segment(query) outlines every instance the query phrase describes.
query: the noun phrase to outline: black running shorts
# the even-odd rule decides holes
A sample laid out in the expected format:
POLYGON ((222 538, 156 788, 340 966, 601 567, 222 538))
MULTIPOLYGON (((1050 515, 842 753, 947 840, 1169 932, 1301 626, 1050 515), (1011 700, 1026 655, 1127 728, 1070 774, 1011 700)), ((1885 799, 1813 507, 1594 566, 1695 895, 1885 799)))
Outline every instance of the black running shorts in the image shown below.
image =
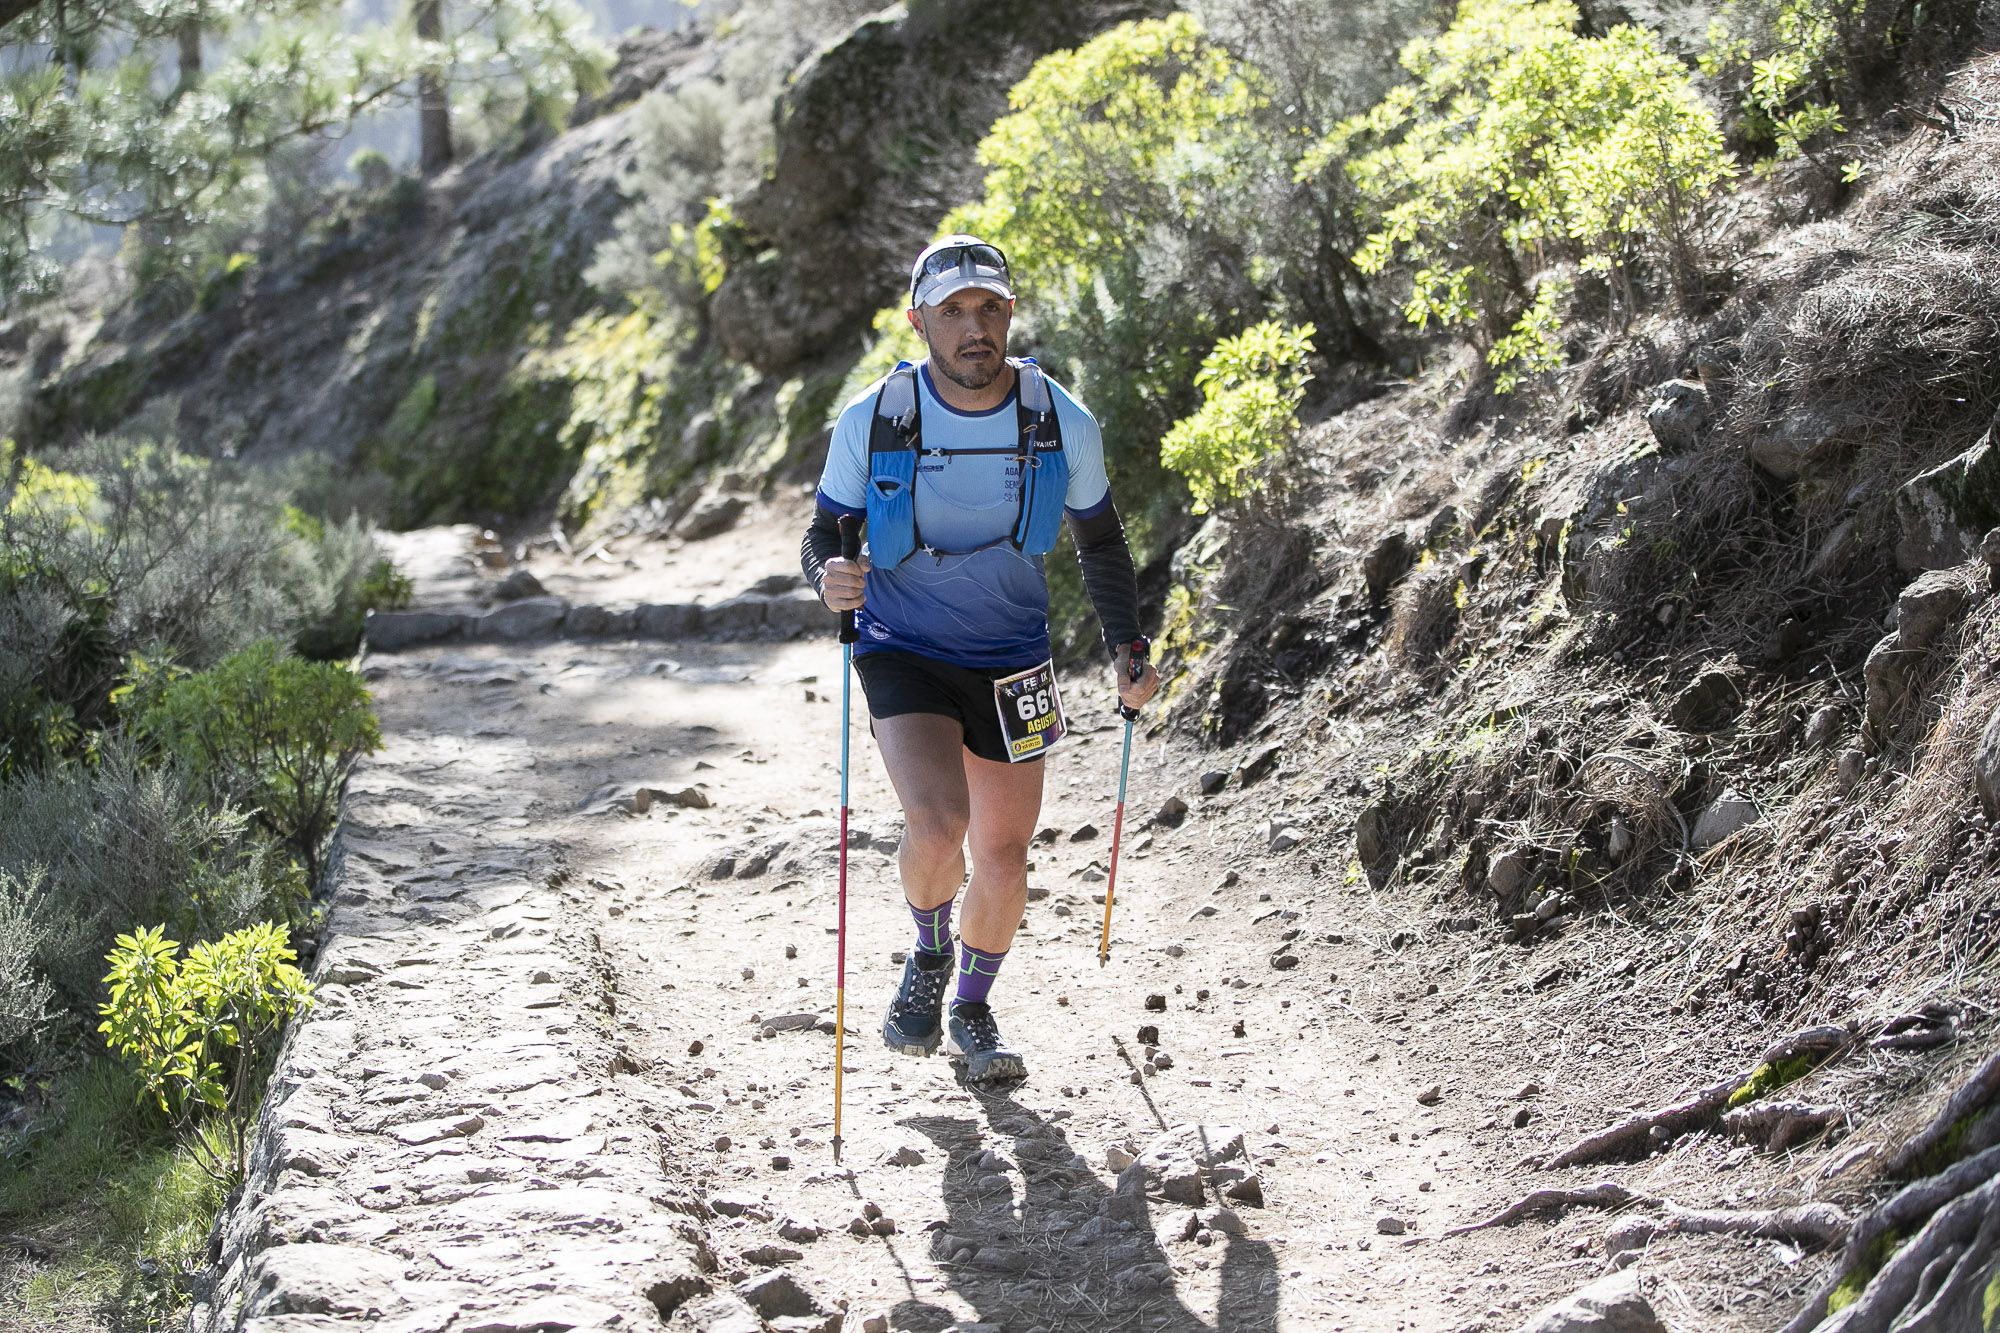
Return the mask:
POLYGON ((965 748, 979 758, 1008 763, 1008 750, 996 711, 993 681, 1017 673, 1021 668, 971 669, 904 652, 876 651, 854 656, 854 666, 860 678, 872 720, 914 713, 941 715, 959 722, 963 731, 965 748))

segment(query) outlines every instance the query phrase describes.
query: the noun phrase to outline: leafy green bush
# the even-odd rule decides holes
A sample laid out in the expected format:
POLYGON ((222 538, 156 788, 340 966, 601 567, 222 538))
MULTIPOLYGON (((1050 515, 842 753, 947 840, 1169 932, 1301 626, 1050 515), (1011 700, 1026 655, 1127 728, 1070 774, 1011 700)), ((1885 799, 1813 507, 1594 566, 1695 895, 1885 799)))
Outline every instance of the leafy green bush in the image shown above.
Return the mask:
POLYGON ((294 646, 306 657, 325 661, 354 654, 359 644, 366 615, 370 610, 393 610, 409 605, 415 586, 381 551, 368 527, 355 515, 331 525, 298 509, 287 507, 286 522, 315 554, 315 563, 331 603, 318 618, 300 627, 293 637, 294 646))
POLYGON ((99 1029, 111 1050, 137 1074, 144 1093, 187 1134, 212 1112, 226 1129, 224 1152, 196 1132, 186 1139, 204 1165, 219 1179, 232 1184, 243 1179, 262 1077, 285 1023, 311 1003, 312 987, 298 970, 284 930, 264 922, 191 947, 185 960, 162 928, 141 927, 117 938, 105 979, 110 990, 99 1029))
POLYGON ((27 1063, 53 1018, 54 989, 35 964, 47 938, 48 928, 35 911, 43 891, 38 876, 24 882, 0 867, 0 1069, 27 1063))
POLYGON ((94 764, 73 760, 0 782, 0 876, 13 882, 16 907, 31 920, 35 941, 33 966, 71 1015, 87 1015, 97 1003, 100 961, 115 934, 140 920, 165 921, 181 936, 210 938, 263 917, 302 924, 308 902, 299 873, 250 833, 247 815, 211 805, 204 787, 178 761, 144 763, 134 744, 113 736, 98 746, 94 764))
POLYGON ((348 170, 355 178, 360 188, 365 191, 376 192, 387 188, 397 176, 395 169, 385 154, 376 148, 363 148, 352 154, 348 163, 348 170))
POLYGON ((1636 272, 1644 268, 1684 293, 1696 287, 1707 200, 1734 171, 1716 120, 1703 104, 1683 67, 1643 28, 1622 24, 1595 38, 1576 34, 1577 10, 1566 0, 1465 0, 1446 33, 1409 42, 1400 58, 1414 80, 1391 91, 1372 111, 1341 123, 1300 166, 1308 175, 1341 163, 1358 191, 1373 230, 1355 260, 1369 274, 1394 266, 1409 275, 1412 290, 1403 311, 1412 324, 1467 329, 1503 372, 1500 388, 1510 390, 1522 373, 1561 362, 1561 329, 1553 295, 1537 291, 1536 274, 1563 263, 1606 278, 1628 316, 1636 306, 1636 272))
POLYGON ((337 820, 341 787, 354 760, 380 747, 380 734, 367 690, 357 674, 343 666, 285 657, 275 643, 265 640, 229 657, 212 669, 172 679, 159 688, 137 723, 140 730, 238 805, 300 862, 309 886, 318 884, 324 848, 337 820))
POLYGON ((1218 343, 1195 378, 1205 397, 1203 407, 1174 425, 1161 442, 1161 462, 1187 480, 1195 501, 1194 512, 1203 514, 1219 502, 1244 497, 1260 487, 1250 470, 1286 444, 1298 429, 1297 409, 1311 376, 1306 367, 1313 350, 1311 325, 1287 327, 1268 320, 1218 343))
POLYGON ((111 694, 132 655, 142 654, 199 669, 261 638, 288 638, 316 656, 337 656, 352 652, 366 608, 393 605, 408 592, 357 518, 325 522, 288 506, 287 476, 196 460, 161 442, 106 439, 49 460, 0 461, 0 776, 37 769, 84 750, 92 734, 113 722, 111 694))
POLYGON ((1751 143, 1769 145, 1775 162, 1816 155, 1845 130, 1845 101, 1891 93, 1890 82, 1881 77, 1892 64, 1916 54, 1920 58, 1957 41, 1978 5, 1959 0, 1913 5, 1894 0, 1728 0, 1709 25, 1700 67, 1740 112, 1739 132, 1751 143))

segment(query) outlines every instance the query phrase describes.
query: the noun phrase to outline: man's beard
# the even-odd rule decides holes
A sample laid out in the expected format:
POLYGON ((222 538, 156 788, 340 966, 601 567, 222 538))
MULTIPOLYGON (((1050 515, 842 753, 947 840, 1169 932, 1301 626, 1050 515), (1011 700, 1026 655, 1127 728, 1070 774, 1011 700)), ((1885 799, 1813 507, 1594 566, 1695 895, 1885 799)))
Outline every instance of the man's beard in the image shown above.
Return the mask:
POLYGON ((995 353, 990 361, 983 364, 964 364, 946 356, 933 345, 931 349, 933 365, 956 385, 970 392, 984 391, 997 380, 1007 364, 997 347, 987 344, 984 348, 995 353))

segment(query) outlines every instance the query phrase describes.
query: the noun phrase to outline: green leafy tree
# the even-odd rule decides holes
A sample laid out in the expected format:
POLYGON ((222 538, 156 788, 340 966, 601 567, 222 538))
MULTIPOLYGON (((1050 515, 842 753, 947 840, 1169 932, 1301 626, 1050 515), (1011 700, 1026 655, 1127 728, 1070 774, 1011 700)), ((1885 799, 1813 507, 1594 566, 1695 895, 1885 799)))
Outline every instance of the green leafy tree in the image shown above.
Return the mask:
POLYGON ((571 0, 495 0, 454 31, 427 41, 416 36, 413 14, 397 24, 347 31, 334 0, 96 0, 80 3, 0 1, 0 156, 0 307, 49 292, 60 275, 48 251, 66 222, 138 228, 143 276, 179 275, 193 291, 202 261, 190 234, 220 219, 248 217, 269 192, 268 164, 303 138, 338 132, 371 106, 411 99, 421 77, 464 90, 487 116, 547 123, 576 93, 599 87, 607 60, 571 0), (169 79, 160 67, 168 52, 200 51, 182 39, 196 31, 207 33, 223 53, 219 62, 169 79))
POLYGON ((1395 267, 1411 281, 1404 312, 1412 324, 1466 329, 1502 372, 1500 388, 1511 389, 1521 374, 1562 362, 1561 327, 1553 292, 1538 291, 1536 275, 1569 263, 1610 283, 1628 317, 1637 306, 1637 273, 1648 269, 1685 296, 1697 288, 1707 200, 1734 173, 1717 122, 1699 98, 1686 69, 1643 28, 1623 24, 1596 38, 1577 34, 1578 11, 1566 0, 1465 0, 1448 31, 1409 42, 1400 59, 1413 80, 1392 90, 1368 113, 1343 121, 1300 166, 1304 174, 1343 168, 1358 191, 1372 230, 1355 260, 1369 274, 1395 267))
POLYGON ((66 218, 99 225, 139 226, 153 250, 149 262, 173 268, 185 232, 260 193, 264 156, 290 140, 342 127, 367 106, 395 96, 409 75, 411 46, 386 28, 352 35, 340 29, 340 7, 327 0, 109 0, 77 5, 44 2, 25 6, 0 28, 0 53, 9 72, 0 76, 0 305, 49 290, 59 274, 45 252, 66 218), (180 35, 192 29, 210 32, 228 54, 196 79, 167 77, 158 69, 170 41, 181 50, 180 35))
POLYGON ((1311 377, 1307 367, 1314 350, 1312 325, 1288 327, 1268 320, 1218 343, 1195 378, 1206 400, 1200 410, 1177 423, 1161 441, 1161 462, 1185 478, 1194 497, 1194 512, 1203 514, 1220 503, 1248 496, 1261 488, 1253 470, 1269 456, 1282 450, 1299 429, 1297 410, 1311 377))
POLYGON ((183 960, 179 943, 165 937, 164 928, 142 926, 117 938, 105 980, 109 988, 98 1030, 113 1053, 138 1077, 143 1096, 167 1114, 206 1170, 230 1185, 243 1179, 262 1080, 286 1022, 311 1004, 312 988, 298 968, 285 931, 265 922, 193 946, 183 960), (217 1118, 225 1129, 221 1148, 200 1131, 204 1119, 217 1118))
POLYGON ((317 885, 325 847, 337 820, 341 790, 354 760, 381 747, 379 729, 366 688, 357 674, 342 665, 310 662, 283 655, 275 642, 265 641, 232 655, 210 671, 189 674, 165 684, 140 719, 141 731, 212 782, 298 859, 309 885, 317 885))

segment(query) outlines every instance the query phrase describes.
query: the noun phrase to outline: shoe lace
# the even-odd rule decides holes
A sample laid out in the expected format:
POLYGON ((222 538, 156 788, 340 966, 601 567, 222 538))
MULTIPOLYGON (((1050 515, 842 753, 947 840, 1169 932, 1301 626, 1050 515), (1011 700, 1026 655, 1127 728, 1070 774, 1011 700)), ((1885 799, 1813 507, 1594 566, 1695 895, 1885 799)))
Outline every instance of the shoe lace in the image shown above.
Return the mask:
POLYGON ((975 1042, 983 1048, 998 1047, 1000 1040, 997 1025, 988 1006, 981 1004, 967 1004, 954 1008, 954 1014, 975 1042))
POLYGON ((946 968, 928 971, 920 967, 912 967, 910 982, 898 997, 898 1009, 914 1009, 934 1012, 946 984, 952 975, 952 969, 946 968))

